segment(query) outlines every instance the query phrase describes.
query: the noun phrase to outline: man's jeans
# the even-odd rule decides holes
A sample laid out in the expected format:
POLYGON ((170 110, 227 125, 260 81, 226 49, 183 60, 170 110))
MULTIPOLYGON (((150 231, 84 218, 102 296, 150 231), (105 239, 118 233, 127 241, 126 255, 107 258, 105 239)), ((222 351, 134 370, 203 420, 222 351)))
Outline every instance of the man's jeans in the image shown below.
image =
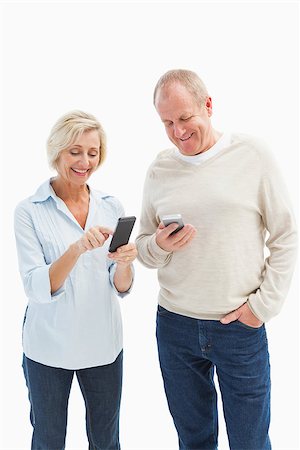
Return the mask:
POLYGON ((238 321, 225 325, 215 320, 199 320, 172 313, 159 306, 157 314, 157 339, 160 363, 168 404, 179 438, 179 448, 183 450, 217 450, 218 430, 217 397, 213 379, 215 368, 217 374, 221 393, 229 443, 232 450, 270 450, 271 446, 268 434, 270 418, 270 367, 265 327, 253 328, 238 321))
POLYGON ((86 409, 86 426, 89 445, 89 450, 119 450, 119 415, 122 381, 122 367, 123 351, 112 364, 79 370, 76 371, 50 367, 30 360, 24 354, 23 361, 23 367, 31 405, 30 419, 33 427, 32 450, 63 450, 65 446, 68 402, 73 376, 75 372, 84 398, 86 409))

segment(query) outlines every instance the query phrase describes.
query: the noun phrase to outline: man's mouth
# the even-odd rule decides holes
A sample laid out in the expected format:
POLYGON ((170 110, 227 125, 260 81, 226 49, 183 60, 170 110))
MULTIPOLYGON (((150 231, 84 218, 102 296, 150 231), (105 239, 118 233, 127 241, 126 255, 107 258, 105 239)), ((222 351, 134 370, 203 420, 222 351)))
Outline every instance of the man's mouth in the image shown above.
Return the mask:
POLYGON ((185 138, 180 138, 181 141, 184 142, 188 140, 192 137, 193 133, 191 135, 185 138))

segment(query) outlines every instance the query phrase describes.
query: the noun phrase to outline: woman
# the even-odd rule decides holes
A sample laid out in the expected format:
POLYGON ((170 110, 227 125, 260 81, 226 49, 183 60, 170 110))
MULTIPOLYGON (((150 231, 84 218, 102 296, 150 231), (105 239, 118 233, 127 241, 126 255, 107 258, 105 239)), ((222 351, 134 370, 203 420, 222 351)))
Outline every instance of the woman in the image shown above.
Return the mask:
POLYGON ((86 404, 86 426, 90 448, 94 450, 119 450, 119 413, 122 378, 122 325, 119 305, 116 295, 123 297, 129 292, 133 279, 132 263, 137 254, 135 245, 130 243, 118 248, 116 252, 108 254, 110 237, 118 219, 124 212, 120 202, 114 197, 92 189, 87 183, 91 175, 104 161, 106 149, 106 139, 101 124, 91 115, 77 110, 60 118, 52 129, 47 144, 49 165, 57 171, 57 176, 45 182, 34 195, 23 201, 17 206, 15 213, 15 229, 20 271, 28 301, 23 330, 23 367, 31 405, 31 422, 33 427, 32 450, 63 450, 65 445, 68 400, 73 377, 75 372, 86 404))

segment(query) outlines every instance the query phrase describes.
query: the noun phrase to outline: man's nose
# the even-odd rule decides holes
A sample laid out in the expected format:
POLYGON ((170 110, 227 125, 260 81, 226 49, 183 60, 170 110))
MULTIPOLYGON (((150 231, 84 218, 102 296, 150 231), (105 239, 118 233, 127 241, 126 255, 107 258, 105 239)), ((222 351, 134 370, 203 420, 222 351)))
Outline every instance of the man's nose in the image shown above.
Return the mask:
POLYGON ((180 138, 186 133, 186 129, 185 129, 184 125, 178 125, 180 124, 176 125, 174 123, 174 134, 176 138, 180 138))

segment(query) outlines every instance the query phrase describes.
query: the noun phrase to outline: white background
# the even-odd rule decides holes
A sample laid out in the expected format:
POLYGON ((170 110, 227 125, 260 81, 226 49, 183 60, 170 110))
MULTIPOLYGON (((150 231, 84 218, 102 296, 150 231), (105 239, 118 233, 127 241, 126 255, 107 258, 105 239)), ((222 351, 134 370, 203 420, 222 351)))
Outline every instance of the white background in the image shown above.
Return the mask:
MULTIPOLYGON (((32 194, 41 183, 52 174, 46 163, 45 143, 50 129, 59 116, 75 108, 95 114, 103 124, 108 136, 108 157, 106 163, 90 180, 93 187, 115 194, 122 202, 128 215, 140 215, 142 185, 146 170, 158 151, 170 145, 152 103, 153 88, 160 75, 171 68, 187 68, 196 71, 204 80, 212 97, 214 108, 213 123, 216 129, 247 132, 263 137, 271 146, 282 168, 295 209, 297 204, 298 98, 298 6, 296 2, 237 3, 165 2, 139 3, 11 3, 3 4, 4 54, 2 175, 3 185, 3 267, 4 279, 1 309, 3 354, 1 360, 3 407, 2 450, 24 450, 30 447, 29 405, 21 368, 21 327, 26 301, 18 273, 13 232, 13 210, 20 200, 32 194)), ((155 271, 146 269, 136 262, 136 281, 133 293, 122 302, 124 329, 124 381, 121 416, 121 440, 123 450, 176 450, 177 438, 165 399, 158 363, 155 338, 155 315, 158 286, 155 271)), ((298 309, 295 277, 282 313, 268 324, 272 371, 272 421, 271 434, 274 450, 294 450, 299 448, 298 433, 298 309)), ((86 449, 83 401, 75 381, 70 398, 67 450, 86 449)), ((220 405, 220 450, 229 449, 220 405)))

